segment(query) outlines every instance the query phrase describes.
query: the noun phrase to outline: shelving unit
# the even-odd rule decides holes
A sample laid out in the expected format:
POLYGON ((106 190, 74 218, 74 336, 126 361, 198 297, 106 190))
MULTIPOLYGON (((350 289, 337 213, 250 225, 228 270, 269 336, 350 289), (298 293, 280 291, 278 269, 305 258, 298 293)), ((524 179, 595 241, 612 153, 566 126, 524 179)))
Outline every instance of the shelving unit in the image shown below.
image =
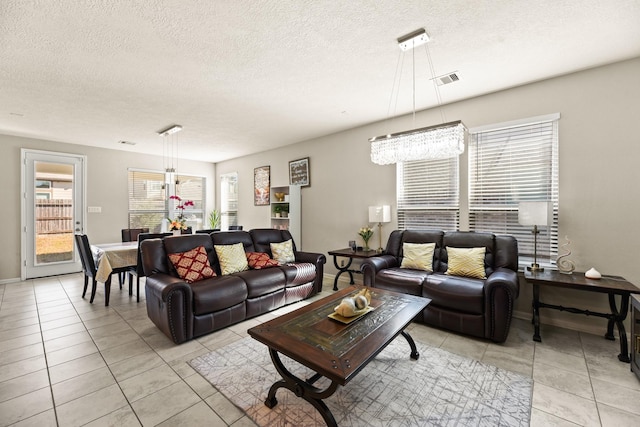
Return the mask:
POLYGON ((277 186, 271 187, 270 192, 271 203, 270 210, 270 227, 276 229, 286 229, 290 232, 298 249, 301 250, 301 197, 300 186, 288 186, 277 186), (276 193, 284 193, 284 200, 280 201, 276 196, 276 193), (279 210, 288 212, 284 217, 280 211, 280 216, 277 216, 279 210))

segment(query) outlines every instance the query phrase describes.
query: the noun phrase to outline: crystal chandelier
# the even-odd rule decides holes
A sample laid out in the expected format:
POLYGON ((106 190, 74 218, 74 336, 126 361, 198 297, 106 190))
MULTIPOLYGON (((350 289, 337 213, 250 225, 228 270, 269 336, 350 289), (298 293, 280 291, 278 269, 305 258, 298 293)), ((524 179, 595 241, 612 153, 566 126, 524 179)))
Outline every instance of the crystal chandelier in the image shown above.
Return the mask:
MULTIPOLYGON (((458 156, 464 152, 464 144, 466 129, 462 121, 455 121, 433 126, 426 127, 370 138, 371 146, 371 159, 373 163, 384 165, 413 160, 436 159, 443 159, 458 156)), ((433 66, 426 44, 430 39, 423 28, 398 39, 399 48, 403 51, 411 50, 420 45, 425 44, 439 106, 441 105, 440 94, 434 77, 433 66)), ((413 114, 415 122, 415 58, 414 56, 413 79, 413 114)))

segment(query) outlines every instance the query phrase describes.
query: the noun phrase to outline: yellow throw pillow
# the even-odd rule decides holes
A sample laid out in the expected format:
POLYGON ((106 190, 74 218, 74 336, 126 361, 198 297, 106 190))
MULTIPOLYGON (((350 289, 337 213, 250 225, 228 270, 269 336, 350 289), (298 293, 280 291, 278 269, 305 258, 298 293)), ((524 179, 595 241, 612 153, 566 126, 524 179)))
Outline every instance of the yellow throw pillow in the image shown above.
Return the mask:
POLYGON ((485 273, 484 262, 486 247, 470 248, 462 248, 446 247, 448 258, 448 268, 445 274, 482 279, 486 279, 485 273))
POLYGON ((216 245, 214 246, 220 265, 222 275, 227 275, 238 272, 248 270, 248 264, 243 245, 241 242, 233 245, 216 245))
POLYGON ((403 243, 403 259, 400 268, 405 268, 423 270, 428 272, 432 272, 433 258, 436 243, 421 244, 415 243, 403 243))
POLYGON ((270 246, 272 254, 272 258, 279 262, 280 264, 284 264, 288 263, 295 262, 295 256, 293 251, 293 247, 292 240, 290 239, 280 243, 270 243, 270 246))

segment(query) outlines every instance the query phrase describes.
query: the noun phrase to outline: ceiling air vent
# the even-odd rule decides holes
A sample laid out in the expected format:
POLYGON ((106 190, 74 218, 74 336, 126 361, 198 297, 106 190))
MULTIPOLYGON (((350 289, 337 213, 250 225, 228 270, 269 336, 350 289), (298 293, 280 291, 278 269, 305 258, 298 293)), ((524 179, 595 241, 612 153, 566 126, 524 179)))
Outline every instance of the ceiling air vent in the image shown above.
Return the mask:
POLYGON ((439 76, 435 77, 436 83, 440 86, 452 83, 459 81, 459 77, 456 71, 439 76))
POLYGON ((128 145, 136 145, 136 142, 129 141, 123 140, 119 141, 119 144, 128 145))

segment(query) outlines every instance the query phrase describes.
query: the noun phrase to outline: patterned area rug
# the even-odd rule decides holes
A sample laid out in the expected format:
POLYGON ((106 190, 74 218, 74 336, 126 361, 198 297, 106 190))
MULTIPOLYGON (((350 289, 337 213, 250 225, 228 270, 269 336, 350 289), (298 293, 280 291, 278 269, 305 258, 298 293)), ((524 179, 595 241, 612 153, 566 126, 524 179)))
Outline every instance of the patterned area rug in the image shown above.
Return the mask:
MULTIPOLYGON (((405 339, 399 336, 371 362, 346 386, 339 386, 337 392, 325 401, 340 426, 529 426, 533 382, 530 378, 416 342, 421 357, 416 361, 409 358, 410 349, 405 339)), ((324 425, 324 421, 313 406, 283 387, 276 392, 278 403, 272 410, 263 405, 270 386, 281 378, 273 366, 266 346, 251 338, 245 338, 191 361, 190 365, 260 426, 311 426, 324 425)), ((282 355, 284 365, 298 377, 305 378, 311 377, 312 371, 282 355)), ((315 384, 319 387, 328 385, 328 381, 324 378, 315 384)))

